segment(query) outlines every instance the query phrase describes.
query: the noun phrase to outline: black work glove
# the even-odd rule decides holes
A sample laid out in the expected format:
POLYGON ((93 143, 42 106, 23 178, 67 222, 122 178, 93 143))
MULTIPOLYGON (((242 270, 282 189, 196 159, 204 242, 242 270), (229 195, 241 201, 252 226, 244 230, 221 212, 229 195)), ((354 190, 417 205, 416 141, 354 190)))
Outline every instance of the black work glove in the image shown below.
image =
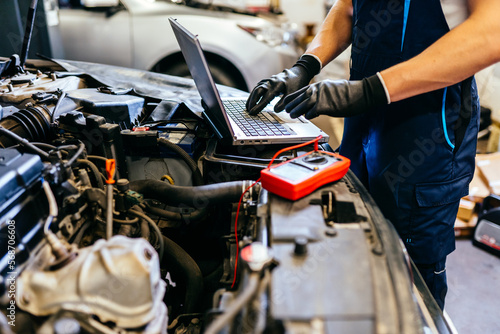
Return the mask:
POLYGON ((389 103, 383 84, 377 75, 372 76, 358 81, 336 80, 338 81, 326 80, 315 83, 303 88, 296 92, 287 96, 284 100, 285 108, 292 118, 296 118, 302 115, 309 119, 322 115, 327 115, 335 117, 349 117, 364 113, 374 107, 380 106, 389 103))
POLYGON ((292 68, 286 69, 281 73, 274 75, 267 79, 261 80, 251 92, 246 104, 247 111, 252 115, 256 115, 268 105, 276 96, 283 95, 279 102, 275 105, 274 110, 277 112, 284 110, 284 97, 309 84, 311 80, 321 69, 321 65, 317 59, 310 55, 303 55, 292 68))

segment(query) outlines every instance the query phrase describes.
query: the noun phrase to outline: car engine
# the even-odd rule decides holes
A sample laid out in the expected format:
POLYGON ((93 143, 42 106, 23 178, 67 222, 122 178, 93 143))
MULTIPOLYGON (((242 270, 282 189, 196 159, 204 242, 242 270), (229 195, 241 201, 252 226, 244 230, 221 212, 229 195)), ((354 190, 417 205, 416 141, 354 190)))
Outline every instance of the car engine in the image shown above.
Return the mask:
MULTIPOLYGON (((41 325, 36 321, 18 320, 22 328, 19 332, 61 333, 76 332, 164 333, 167 329, 167 319, 177 320, 178 326, 200 327, 196 315, 203 301, 204 285, 208 285, 211 293, 232 280, 234 263, 230 259, 235 247, 234 234, 226 223, 234 213, 233 203, 237 202, 250 181, 237 181, 206 185, 196 161, 201 153, 193 136, 200 120, 194 114, 175 121, 144 121, 147 115, 166 112, 161 100, 141 96, 127 89, 96 86, 97 81, 86 75, 32 69, 3 79, 0 88, 0 103, 2 114, 0 125, 0 191, 2 195, 0 213, 3 239, 1 267, 3 296, 15 298, 19 309, 18 318, 35 316, 44 320, 41 325), (203 255, 201 269, 187 251, 203 255), (177 316, 190 314, 188 323, 177 316)), ((255 196, 255 191, 248 193, 243 205, 245 217, 255 196)))

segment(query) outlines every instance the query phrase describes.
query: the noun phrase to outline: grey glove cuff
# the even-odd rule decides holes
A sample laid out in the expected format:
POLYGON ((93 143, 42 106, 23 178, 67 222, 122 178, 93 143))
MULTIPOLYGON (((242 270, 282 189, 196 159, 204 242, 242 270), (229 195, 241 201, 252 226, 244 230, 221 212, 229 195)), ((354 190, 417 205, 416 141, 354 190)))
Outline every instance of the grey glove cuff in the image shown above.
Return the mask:
POLYGON ((387 104, 390 104, 391 102, 390 94, 389 93, 384 80, 380 72, 377 72, 376 74, 380 81, 384 89, 386 96, 387 100, 387 104))
POLYGON ((303 54, 299 59, 293 67, 299 66, 305 69, 308 75, 310 80, 321 71, 322 64, 321 63, 319 59, 315 56, 307 54, 303 54))

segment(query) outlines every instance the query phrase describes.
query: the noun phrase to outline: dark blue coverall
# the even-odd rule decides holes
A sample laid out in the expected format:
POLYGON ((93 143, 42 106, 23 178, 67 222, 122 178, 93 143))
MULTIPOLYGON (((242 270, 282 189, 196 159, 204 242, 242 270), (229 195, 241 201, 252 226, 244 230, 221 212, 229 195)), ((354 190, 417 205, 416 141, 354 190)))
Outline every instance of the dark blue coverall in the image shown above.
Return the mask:
MULTIPOLYGON (((444 300, 447 290, 445 267, 446 256, 455 249, 454 225, 460 198, 468 194, 468 185, 473 175, 479 119, 479 104, 475 82, 473 77, 455 85, 388 105, 365 114, 345 119, 344 134, 339 152, 352 160, 351 168, 369 191, 384 214, 394 225, 440 307, 444 308, 444 300)), ((353 21, 351 67, 351 80, 359 80, 417 55, 449 31, 439 0, 353 0, 353 21)))

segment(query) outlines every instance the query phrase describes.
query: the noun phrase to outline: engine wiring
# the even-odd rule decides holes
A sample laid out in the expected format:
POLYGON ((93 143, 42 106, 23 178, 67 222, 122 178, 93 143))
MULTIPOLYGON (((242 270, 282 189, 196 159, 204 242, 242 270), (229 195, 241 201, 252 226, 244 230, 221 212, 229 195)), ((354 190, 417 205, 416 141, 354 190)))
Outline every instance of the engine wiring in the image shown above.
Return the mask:
POLYGON ((49 216, 48 216, 44 225, 44 234, 47 235, 50 233, 50 226, 54 220, 58 215, 58 209, 56 199, 52 191, 48 182, 42 179, 42 186, 47 198, 49 205, 49 216))
MULTIPOLYGON (((234 227, 235 232, 236 254, 234 272, 231 288, 232 290, 234 287, 236 282, 239 254, 238 226, 238 218, 241 205, 243 199, 246 193, 255 185, 261 181, 259 177, 255 182, 246 188, 243 192, 239 200, 236 213, 234 227)), ((314 144, 314 150, 318 151, 319 140, 323 137, 321 135, 310 141, 304 143, 291 146, 282 149, 276 152, 268 164, 267 168, 271 167, 275 159, 281 154, 287 151, 296 149, 313 144, 314 144)))

